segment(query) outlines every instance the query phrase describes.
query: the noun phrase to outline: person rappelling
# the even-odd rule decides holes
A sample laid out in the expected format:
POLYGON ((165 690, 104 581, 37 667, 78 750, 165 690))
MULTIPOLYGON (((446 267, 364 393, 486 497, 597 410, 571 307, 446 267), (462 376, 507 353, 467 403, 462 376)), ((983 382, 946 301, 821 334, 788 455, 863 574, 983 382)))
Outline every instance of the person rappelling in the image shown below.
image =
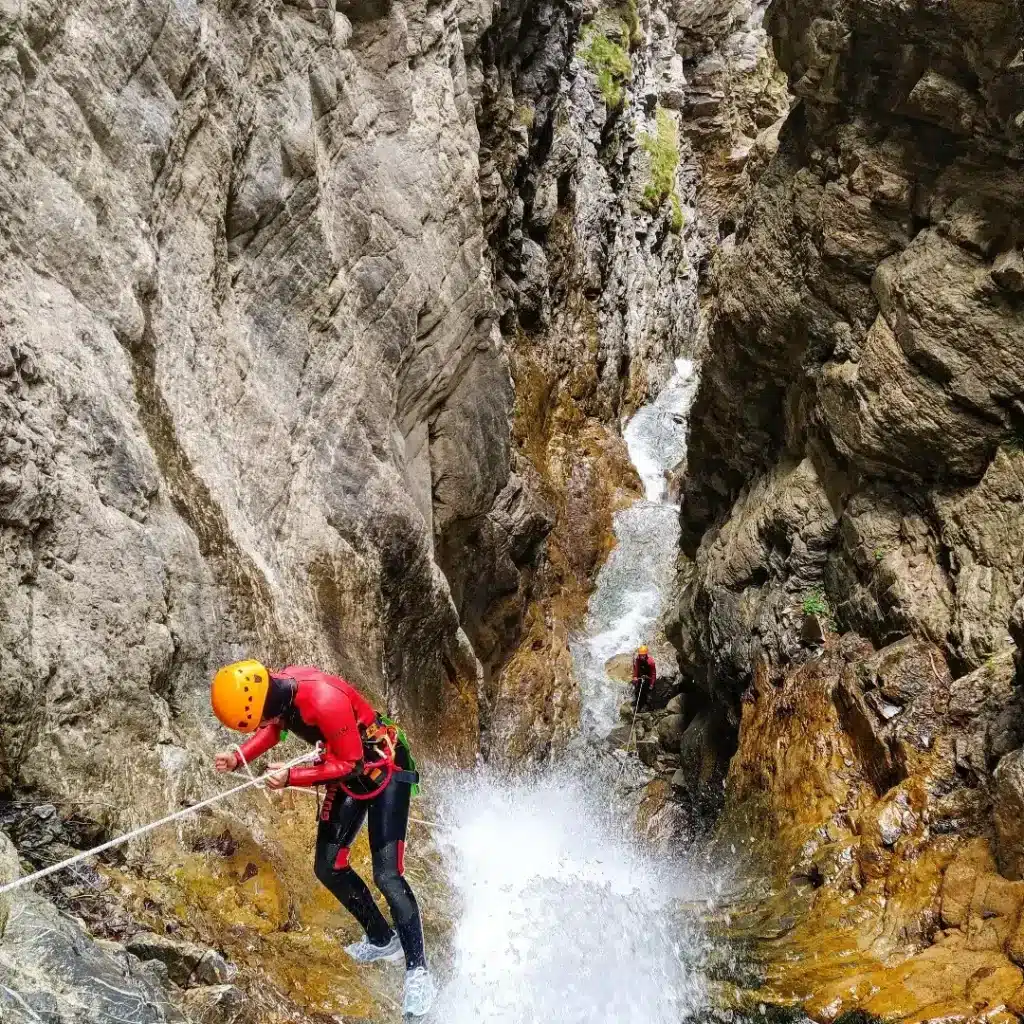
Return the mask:
POLYGON ((346 947, 346 953, 359 963, 406 960, 403 1013, 417 1017, 428 1013, 436 990, 428 969, 418 903, 404 875, 404 853, 411 797, 418 778, 404 733, 382 716, 347 681, 312 667, 291 666, 272 672, 258 661, 246 660, 219 669, 211 686, 211 704, 218 719, 228 728, 252 735, 237 750, 215 754, 215 770, 230 773, 273 748, 287 731, 321 747, 320 756, 311 764, 291 768, 271 763, 266 785, 270 790, 327 785, 319 816, 314 865, 315 876, 365 929, 361 940, 346 947), (350 849, 364 821, 368 820, 374 882, 388 903, 394 928, 376 906, 368 887, 349 863, 350 849))
POLYGON ((655 662, 651 656, 647 645, 641 644, 637 649, 633 661, 632 676, 634 707, 637 712, 645 709, 650 701, 657 679, 655 662))

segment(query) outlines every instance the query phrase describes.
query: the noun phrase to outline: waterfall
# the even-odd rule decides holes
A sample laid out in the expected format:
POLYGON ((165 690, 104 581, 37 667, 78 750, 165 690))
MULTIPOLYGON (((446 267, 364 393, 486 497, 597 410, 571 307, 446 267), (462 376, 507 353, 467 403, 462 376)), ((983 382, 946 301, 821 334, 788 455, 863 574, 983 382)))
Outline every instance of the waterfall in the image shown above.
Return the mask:
POLYGON ((598 577, 584 633, 573 642, 572 651, 583 700, 583 726, 577 747, 559 762, 520 776, 503 777, 489 769, 453 775, 443 784, 436 841, 456 903, 449 976, 444 979, 434 1019, 459 1024, 677 1024, 707 1003, 700 963, 703 949, 699 931, 680 909, 681 902, 701 899, 709 884, 691 866, 654 853, 637 840, 629 796, 617 786, 619 762, 598 753, 600 741, 615 723, 626 688, 605 675, 605 661, 647 639, 660 662, 672 664, 671 653, 651 638, 672 575, 678 538, 677 509, 667 501, 665 474, 685 453, 685 417, 696 386, 692 363, 680 359, 673 377, 654 402, 637 412, 624 431, 630 455, 644 483, 645 497, 615 517, 617 546, 598 577))

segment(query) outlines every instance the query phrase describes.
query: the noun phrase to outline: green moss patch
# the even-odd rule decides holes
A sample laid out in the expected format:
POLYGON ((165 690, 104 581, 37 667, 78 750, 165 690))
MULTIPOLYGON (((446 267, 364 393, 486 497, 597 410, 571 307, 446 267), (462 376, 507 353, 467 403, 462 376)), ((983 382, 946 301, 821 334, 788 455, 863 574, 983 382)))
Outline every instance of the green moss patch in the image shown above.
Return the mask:
POLYGON ((632 76, 632 64, 628 53, 624 48, 595 26, 591 26, 586 30, 579 54, 596 76, 599 88, 605 103, 611 109, 618 109, 622 104, 624 96, 624 86, 632 76))
POLYGON ((679 232, 685 223, 679 198, 675 188, 675 173, 680 161, 678 128, 674 120, 667 111, 659 107, 656 112, 655 131, 641 133, 640 144, 650 158, 651 170, 651 179, 644 189, 642 204, 649 212, 656 213, 667 200, 670 204, 669 225, 674 232, 679 232))

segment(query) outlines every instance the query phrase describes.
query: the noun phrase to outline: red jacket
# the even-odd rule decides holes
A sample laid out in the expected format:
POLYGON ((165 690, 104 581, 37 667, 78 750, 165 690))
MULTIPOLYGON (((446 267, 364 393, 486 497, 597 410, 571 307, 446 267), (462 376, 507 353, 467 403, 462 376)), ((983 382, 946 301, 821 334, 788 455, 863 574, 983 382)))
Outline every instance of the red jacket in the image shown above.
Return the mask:
POLYGON ((377 712, 347 681, 310 666, 289 666, 271 674, 295 680, 296 686, 294 702, 284 721, 279 720, 260 727, 240 748, 246 761, 250 762, 276 745, 284 729, 291 729, 309 742, 322 742, 323 756, 313 764, 291 767, 288 783, 293 786, 311 786, 343 778, 351 773, 363 756, 363 749, 360 726, 367 727, 377 720, 377 712))
POLYGON ((656 666, 653 658, 649 654, 645 656, 639 654, 634 658, 633 665, 633 680, 637 681, 643 676, 649 679, 649 683, 653 686, 656 681, 656 666), (642 671, 646 666, 647 672, 642 671))

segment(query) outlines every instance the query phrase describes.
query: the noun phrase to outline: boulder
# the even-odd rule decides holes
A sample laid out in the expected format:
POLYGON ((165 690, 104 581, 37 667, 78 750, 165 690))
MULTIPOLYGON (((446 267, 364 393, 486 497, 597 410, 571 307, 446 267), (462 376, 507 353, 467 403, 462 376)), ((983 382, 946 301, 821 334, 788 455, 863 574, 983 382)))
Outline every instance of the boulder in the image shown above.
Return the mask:
POLYGON ((0 947, 0 1020, 7 1024, 76 1024, 82 1022, 138 1021, 147 1024, 191 1024, 169 1000, 167 991, 154 975, 119 943, 92 940, 80 923, 63 914, 35 892, 21 890, 13 903, 0 947))
POLYGON ((664 750, 674 752, 678 751, 686 724, 684 716, 680 714, 670 714, 662 718, 656 729, 658 740, 664 750))
POLYGON ((171 981, 183 988, 195 985, 222 985, 231 980, 233 972, 226 960, 218 952, 197 944, 149 932, 141 932, 131 937, 125 944, 127 951, 143 961, 157 960, 165 964, 171 981))
POLYGON ((670 699, 665 707, 665 711, 670 715, 684 715, 685 711, 685 696, 681 693, 670 699))
POLYGON ((248 1024, 254 1017, 245 993, 236 986, 228 984, 218 984, 188 990, 182 995, 181 1003, 191 1020, 198 1024, 248 1024))
POLYGON ((648 767, 655 767, 661 752, 660 745, 656 738, 650 737, 646 737, 636 742, 636 751, 637 755, 643 764, 648 767))
POLYGON ((626 746, 633 731, 630 724, 626 723, 613 727, 606 736, 606 742, 613 748, 617 747, 621 748, 626 746))

